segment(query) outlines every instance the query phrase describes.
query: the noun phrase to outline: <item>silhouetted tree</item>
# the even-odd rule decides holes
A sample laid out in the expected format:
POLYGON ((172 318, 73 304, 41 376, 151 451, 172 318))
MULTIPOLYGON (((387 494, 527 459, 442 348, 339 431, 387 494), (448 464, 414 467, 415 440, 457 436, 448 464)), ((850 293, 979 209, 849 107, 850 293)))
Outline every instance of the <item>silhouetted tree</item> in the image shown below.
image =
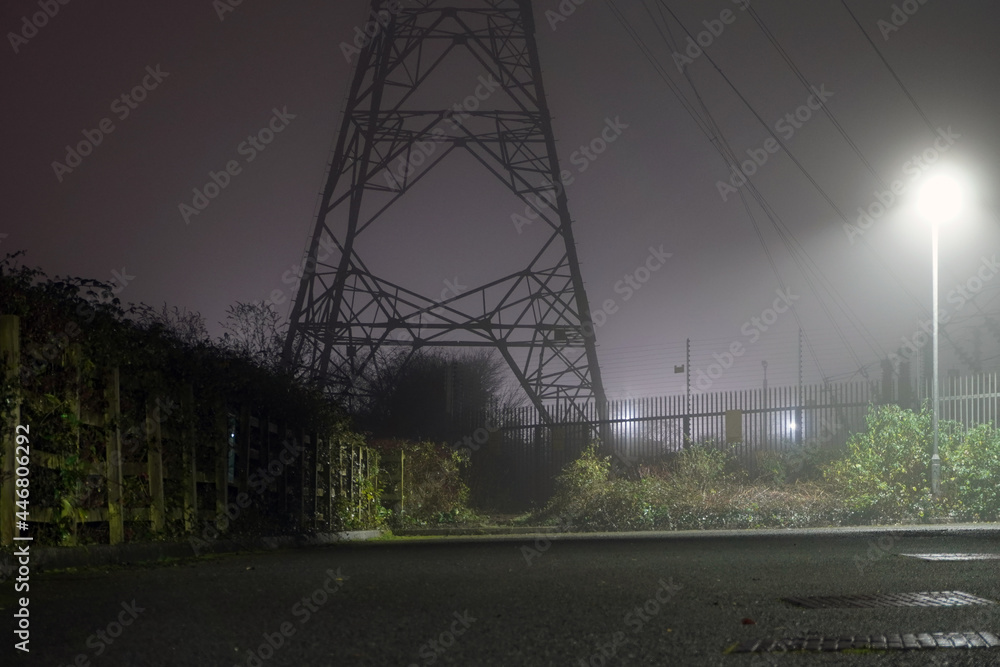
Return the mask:
POLYGON ((158 310, 145 304, 139 304, 132 307, 132 319, 141 327, 147 329, 161 328, 179 341, 189 346, 210 345, 211 341, 203 316, 197 311, 188 311, 175 306, 171 308, 164 303, 162 309, 158 310))
POLYGON ((225 331, 219 342, 219 346, 236 354, 266 369, 272 370, 279 369, 287 325, 276 311, 273 304, 269 302, 250 303, 238 302, 227 309, 225 321, 219 323, 225 331))
POLYGON ((472 417, 491 406, 508 406, 516 404, 518 393, 506 386, 506 364, 497 354, 484 350, 461 354, 424 350, 410 351, 397 350, 381 356, 378 363, 372 364, 366 379, 370 395, 360 420, 366 427, 379 435, 440 441, 447 441, 460 436, 472 417))

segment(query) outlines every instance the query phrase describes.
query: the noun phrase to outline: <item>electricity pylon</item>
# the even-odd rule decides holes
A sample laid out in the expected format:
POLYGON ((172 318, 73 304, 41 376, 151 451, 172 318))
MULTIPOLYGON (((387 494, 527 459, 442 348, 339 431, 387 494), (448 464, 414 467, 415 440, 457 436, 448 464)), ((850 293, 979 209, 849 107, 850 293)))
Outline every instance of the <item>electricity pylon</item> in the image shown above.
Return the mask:
MULTIPOLYGON (((542 419, 551 424, 556 409, 567 417, 583 415, 584 406, 592 400, 603 417, 605 400, 596 351, 594 329, 582 280, 540 67, 530 0, 372 0, 368 24, 355 33, 361 39, 341 49, 358 60, 292 313, 284 353, 286 363, 350 402, 366 395, 366 379, 388 347, 409 355, 423 347, 485 347, 497 349, 542 419), (385 213, 406 204, 406 197, 440 164, 462 150, 473 157, 494 180, 523 202, 534 229, 544 228, 544 235, 533 235, 531 260, 514 271, 437 301, 369 269, 359 249, 361 238, 375 234, 385 213), (434 72, 463 57, 482 68, 474 89, 445 90, 425 83, 434 72)), ((392 244, 390 235, 378 242, 392 244)))

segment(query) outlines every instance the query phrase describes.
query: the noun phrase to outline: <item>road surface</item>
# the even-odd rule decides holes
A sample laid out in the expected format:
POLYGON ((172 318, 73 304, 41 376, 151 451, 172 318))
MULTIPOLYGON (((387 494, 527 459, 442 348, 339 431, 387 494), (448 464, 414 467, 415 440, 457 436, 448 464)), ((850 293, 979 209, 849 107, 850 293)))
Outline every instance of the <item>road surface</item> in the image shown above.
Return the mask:
MULTIPOLYGON (((32 574, 30 592, 30 655, 15 651, 8 631, 3 664, 253 667, 371 665, 839 665, 843 664, 1000 665, 1000 649, 936 650, 912 652, 797 654, 724 654, 726 647, 748 639, 794 637, 813 630, 828 636, 987 630, 1000 634, 998 606, 879 609, 801 609, 780 600, 785 596, 835 595, 959 590, 1000 602, 1000 561, 927 562, 898 555, 913 552, 1000 552, 996 538, 978 536, 904 537, 894 534, 743 534, 635 539, 497 538, 381 541, 213 557, 161 565, 32 574)), ((3 615, 9 624, 16 603, 10 580, 0 594, 3 615)))

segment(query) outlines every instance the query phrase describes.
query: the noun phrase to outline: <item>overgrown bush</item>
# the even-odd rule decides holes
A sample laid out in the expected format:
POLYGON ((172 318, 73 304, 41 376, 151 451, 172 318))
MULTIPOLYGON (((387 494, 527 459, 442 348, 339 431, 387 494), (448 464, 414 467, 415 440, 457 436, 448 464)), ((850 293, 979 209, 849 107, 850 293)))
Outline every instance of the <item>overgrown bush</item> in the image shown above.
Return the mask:
POLYGON ((678 453, 671 461, 639 466, 640 480, 610 479, 610 458, 600 458, 593 444, 557 477, 556 490, 550 502, 530 520, 560 526, 559 530, 605 530, 805 527, 863 523, 917 521, 947 514, 963 520, 1000 520, 1000 429, 988 423, 965 432, 957 422, 943 421, 939 424, 939 450, 942 462, 940 499, 933 500, 930 491, 930 460, 932 449, 932 416, 928 408, 915 412, 890 405, 870 408, 864 432, 850 437, 846 451, 810 442, 787 451, 763 453, 759 458, 752 483, 730 451, 703 442, 678 453))
POLYGON ((717 447, 711 441, 685 448, 679 455, 674 463, 672 479, 675 483, 695 492, 706 493, 715 493, 717 489, 742 480, 746 475, 731 452, 717 447))
POLYGON ((948 453, 951 472, 948 488, 955 511, 964 519, 979 520, 1000 520, 1000 431, 991 423, 978 426, 970 430, 948 453))
MULTIPOLYGON (((162 450, 164 468, 176 471, 183 462, 180 434, 193 431, 199 439, 219 426, 219 411, 234 405, 263 406, 273 416, 307 432, 330 434, 331 439, 349 436, 343 411, 317 388, 303 384, 291 372, 280 371, 221 341, 208 341, 200 315, 155 310, 141 304, 124 307, 117 297, 115 286, 90 279, 47 276, 43 271, 20 266, 21 252, 0 257, 0 314, 20 316, 20 376, 0 379, 0 428, 10 428, 10 407, 20 395, 22 423, 31 424, 32 449, 62 458, 59 471, 32 461, 32 503, 51 511, 54 521, 37 526, 36 537, 42 544, 108 542, 108 522, 82 523, 87 511, 106 505, 108 481, 102 471, 106 462, 106 428, 120 429, 124 470, 121 489, 125 508, 149 507, 149 481, 143 465, 135 475, 129 469, 146 458, 146 399, 164 397, 164 428, 162 450), (116 423, 98 426, 82 422, 75 412, 102 414, 106 407, 104 372, 113 367, 121 368, 120 417, 116 423), (188 385, 197 399, 189 410, 178 405, 188 385)), ((152 535, 147 521, 125 521, 125 540, 180 538, 185 528, 183 518, 171 518, 171 510, 183 507, 183 491, 178 479, 164 479, 167 520, 164 532, 152 535)), ((295 530, 273 507, 271 494, 255 494, 254 510, 243 513, 238 531, 295 530)), ((211 471, 213 447, 197 447, 197 465, 211 471)), ((373 528, 379 517, 340 516, 349 525, 373 528)), ((215 508, 210 495, 199 492, 200 509, 215 508)), ((369 483, 362 494, 374 498, 378 491, 369 483)))
POLYGON ((953 456, 962 437, 960 424, 944 421, 939 422, 939 450, 942 462, 941 475, 944 498, 936 503, 931 499, 930 478, 930 461, 932 450, 932 414, 926 407, 918 413, 895 405, 871 407, 867 416, 865 432, 852 435, 848 441, 846 457, 827 466, 826 477, 843 497, 859 521, 905 521, 920 520, 945 511, 949 505, 954 488, 953 456))
POLYGON ((554 496, 534 520, 560 525, 565 530, 611 530, 794 527, 836 524, 843 513, 839 500, 815 483, 801 483, 779 486, 760 482, 750 485, 736 458, 728 451, 706 442, 686 449, 668 464, 641 467, 639 480, 609 479, 610 459, 598 457, 596 446, 591 446, 558 477, 554 496))
POLYGON ((585 506, 591 503, 605 491, 611 468, 610 457, 599 458, 597 444, 591 444, 582 452, 580 457, 566 466, 556 479, 555 492, 549 505, 550 511, 563 512, 585 506))
POLYGON ((772 485, 781 486, 801 481, 808 482, 821 482, 824 478, 824 471, 831 463, 844 455, 843 450, 819 439, 814 439, 803 443, 788 441, 782 442, 780 449, 760 451, 756 453, 753 473, 755 480, 772 485))
POLYGON ((563 525, 565 529, 606 530, 621 530, 633 528, 639 516, 643 515, 643 497, 632 481, 624 480, 610 481, 611 462, 609 457, 599 457, 597 443, 592 443, 557 476, 553 497, 538 515, 539 520, 563 525))
POLYGON ((453 449, 447 445, 425 441, 421 442, 412 442, 401 440, 382 440, 372 443, 373 447, 385 454, 397 454, 401 449, 404 453, 403 476, 404 499, 402 517, 396 519, 397 524, 424 526, 430 524, 466 522, 478 518, 468 506, 469 489, 462 478, 462 471, 469 463, 467 452, 453 449))

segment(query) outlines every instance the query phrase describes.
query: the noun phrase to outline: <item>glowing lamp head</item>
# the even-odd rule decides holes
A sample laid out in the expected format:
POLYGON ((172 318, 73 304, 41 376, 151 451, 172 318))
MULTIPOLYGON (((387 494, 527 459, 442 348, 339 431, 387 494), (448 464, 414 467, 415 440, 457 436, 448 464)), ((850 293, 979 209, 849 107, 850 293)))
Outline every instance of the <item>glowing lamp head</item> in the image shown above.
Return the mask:
POLYGON ((965 203, 966 195, 966 189, 961 180, 951 173, 944 172, 932 176, 925 181, 920 190, 919 197, 917 202, 920 212, 934 223, 949 222, 953 220, 961 213, 965 203))

